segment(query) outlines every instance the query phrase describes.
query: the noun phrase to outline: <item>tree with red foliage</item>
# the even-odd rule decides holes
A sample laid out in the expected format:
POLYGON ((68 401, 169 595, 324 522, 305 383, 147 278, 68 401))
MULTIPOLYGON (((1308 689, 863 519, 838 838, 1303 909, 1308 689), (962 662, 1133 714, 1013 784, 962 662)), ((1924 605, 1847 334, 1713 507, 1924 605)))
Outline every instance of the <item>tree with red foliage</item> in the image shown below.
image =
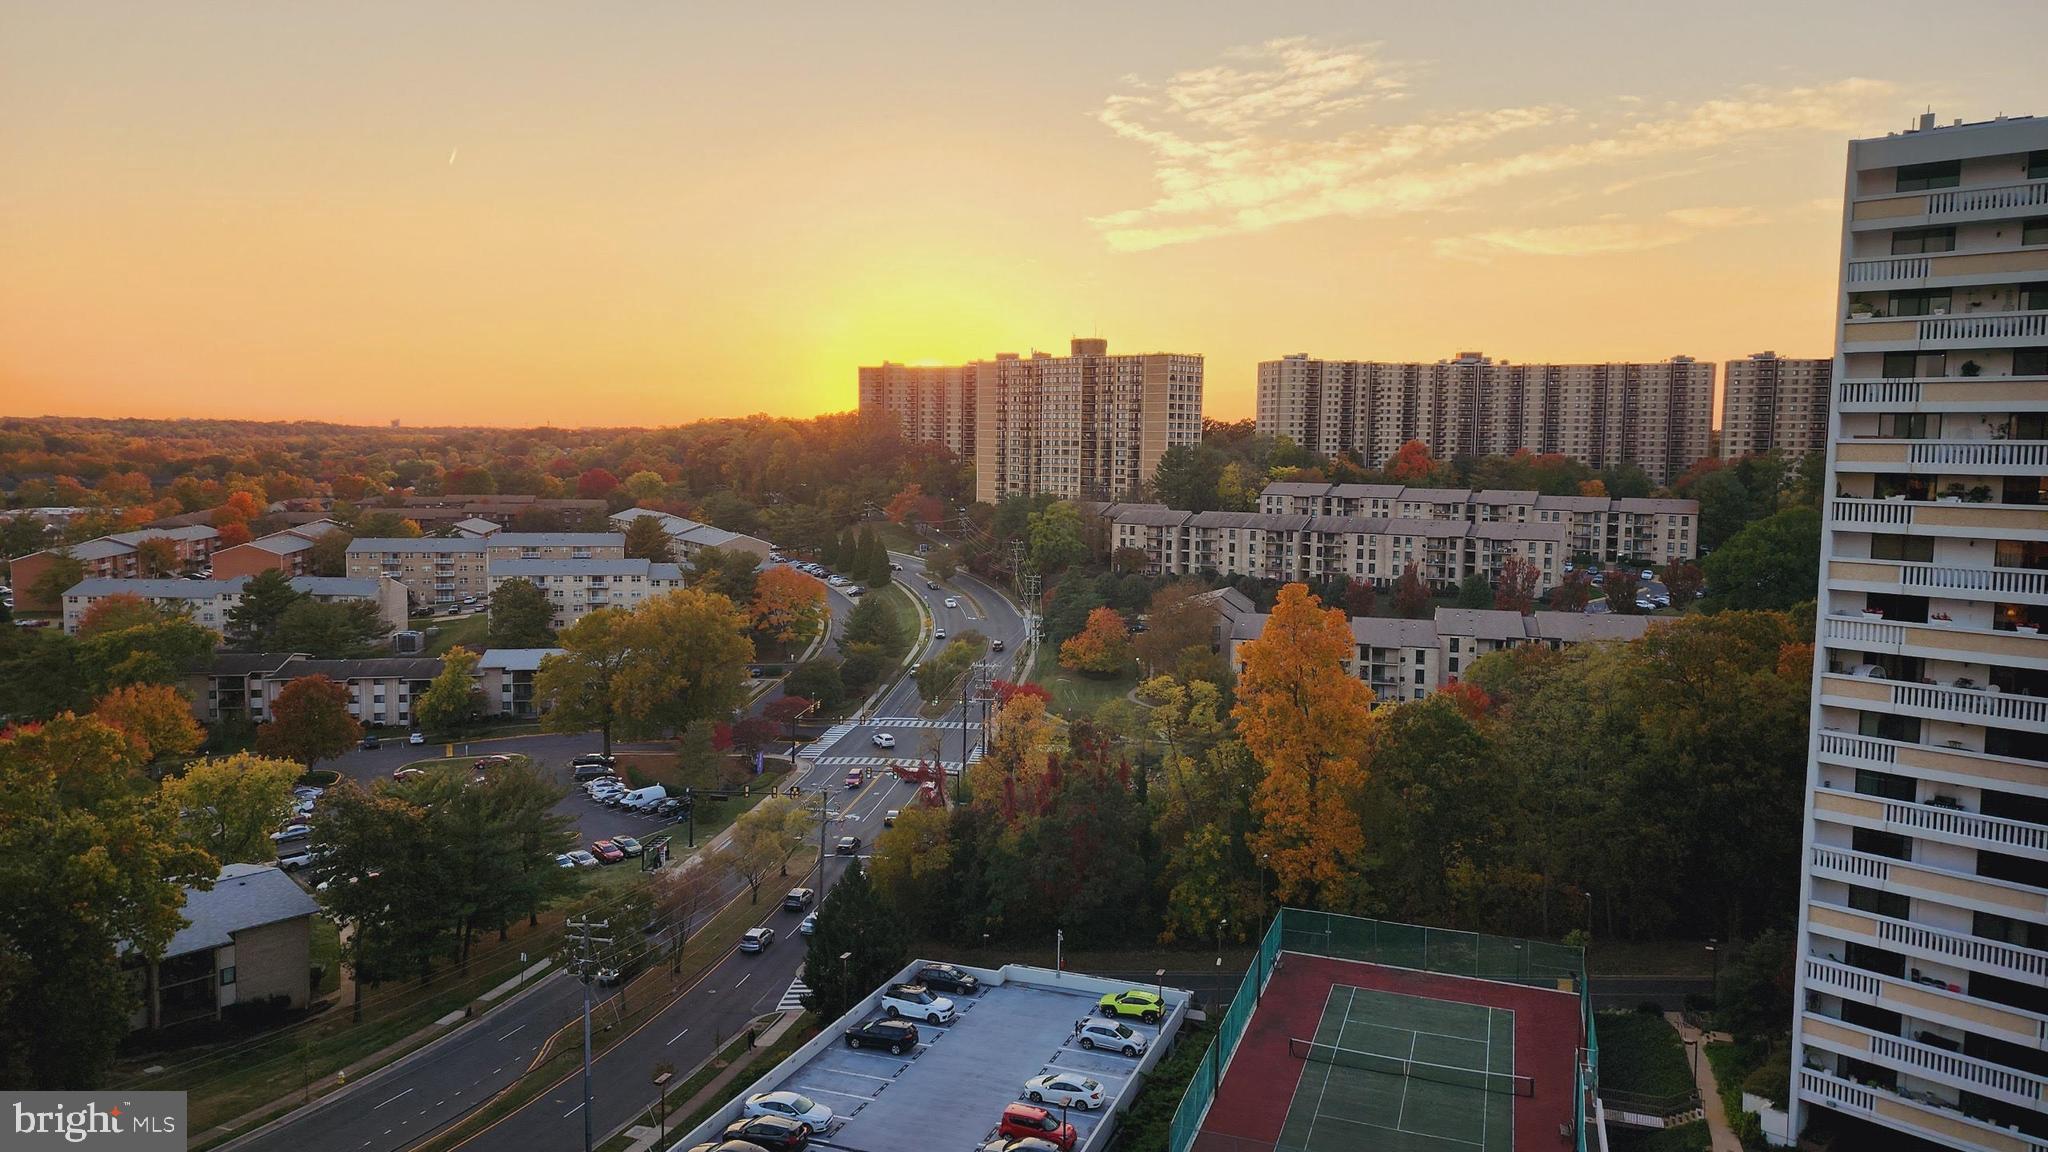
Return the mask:
POLYGON ((214 543, 215 549, 222 549, 248 543, 254 535, 244 522, 234 521, 217 527, 217 537, 214 543))
POLYGON ((761 750, 778 736, 777 725, 763 716, 749 716, 729 725, 729 740, 732 748, 749 756, 761 750))
POLYGON ((1049 707, 1052 700, 1049 690, 1037 683, 1018 683, 1005 680, 995 680, 991 686, 998 708, 1008 704, 1012 699, 1021 696, 1035 696, 1049 707))
POLYGON ((1391 480, 1401 483, 1412 483, 1429 480, 1435 470, 1436 464, 1427 445, 1419 440, 1411 440, 1402 444, 1383 469, 1391 480))
POLYGON ((1371 582, 1357 579, 1348 579, 1343 594, 1344 608, 1350 617, 1371 617, 1376 610, 1378 590, 1371 582))
POLYGON ((270 720, 257 729, 257 749, 265 755, 292 760, 309 768, 320 760, 332 758, 346 752, 362 735, 362 727, 349 712, 350 689, 322 675, 316 674, 291 679, 270 704, 270 720))
POLYGON ((1549 604, 1552 610, 1562 612, 1582 612, 1592 595, 1592 586, 1585 572, 1576 571, 1565 575, 1563 580, 1552 588, 1549 604))
POLYGON ((1431 615, 1432 605, 1431 590, 1416 566, 1408 565, 1403 571, 1394 586, 1393 597, 1395 611, 1401 618, 1422 619, 1431 615))
POLYGON ((1489 711, 1492 702, 1487 693, 1477 685, 1454 678, 1440 690, 1436 695, 1451 699, 1468 720, 1478 721, 1489 711))
POLYGON ((1667 566, 1663 573, 1663 582, 1670 593, 1672 606, 1683 610, 1691 605, 1704 581, 1703 573, 1699 565, 1688 561, 1681 561, 1667 566))
POLYGON ((586 499, 602 499, 619 486, 620 481, 613 473, 602 467, 593 467, 583 472, 577 479, 577 490, 580 497, 586 499))
POLYGON ((1495 589, 1495 608, 1502 610, 1511 610, 1529 616, 1535 609, 1537 590, 1541 572, 1537 565, 1521 556, 1511 556, 1503 563, 1495 589))
POLYGON ((1634 614, 1640 611, 1635 604, 1640 582, 1636 569, 1616 567, 1609 570, 1605 576, 1604 589, 1605 597, 1611 609, 1617 614, 1634 614))
POLYGON ((907 485, 894 496, 885 507, 884 512, 888 519, 899 524, 935 524, 944 517, 943 505, 937 498, 925 494, 922 484, 912 483, 907 485))

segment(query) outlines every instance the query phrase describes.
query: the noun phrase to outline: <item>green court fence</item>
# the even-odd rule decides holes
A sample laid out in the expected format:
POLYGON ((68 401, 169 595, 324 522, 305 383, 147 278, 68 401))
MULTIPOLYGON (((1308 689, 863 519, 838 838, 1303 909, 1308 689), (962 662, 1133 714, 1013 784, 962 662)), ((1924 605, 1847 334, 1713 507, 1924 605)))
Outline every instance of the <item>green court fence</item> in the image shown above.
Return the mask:
POLYGON ((1579 994, 1585 1047, 1575 1062, 1575 1090, 1578 1100, 1575 1151, 1587 1152, 1597 1086, 1597 1050, 1590 997, 1587 991, 1582 947, 1361 918, 1285 907, 1270 923, 1236 996, 1218 1024, 1217 1033, 1180 1102, 1170 1126, 1169 1152, 1190 1152, 1225 1070, 1264 989, 1280 950, 1465 977, 1549 984, 1568 980, 1579 994))

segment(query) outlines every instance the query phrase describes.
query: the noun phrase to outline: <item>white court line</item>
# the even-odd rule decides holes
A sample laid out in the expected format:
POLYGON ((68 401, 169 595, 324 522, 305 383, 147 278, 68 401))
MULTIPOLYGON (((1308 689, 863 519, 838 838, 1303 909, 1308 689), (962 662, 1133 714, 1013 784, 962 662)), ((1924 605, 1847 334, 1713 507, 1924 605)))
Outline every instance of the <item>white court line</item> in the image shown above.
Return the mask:
POLYGON ((581 1110, 584 1106, 584 1104, 580 1102, 576 1106, 563 1114, 563 1118, 570 1116, 581 1110))
MULTIPOLYGON (((1491 1059, 1492 1027, 1493 1021, 1493 1008, 1489 1005, 1487 1009, 1486 1049, 1485 1062, 1482 1066, 1482 1073, 1488 1075, 1492 1074, 1491 1059)), ((1490 1100, 1482 1101, 1481 1114, 1482 1124, 1480 1145, 1485 1146, 1488 1115, 1490 1111, 1490 1100)))
MULTIPOLYGON (((1308 1148, 1313 1146, 1312 1138, 1315 1125, 1322 1115, 1322 1103, 1327 1090, 1328 1083, 1335 1066, 1333 1062, 1326 1066, 1325 1080, 1319 1090, 1315 1110, 1311 1116, 1308 1131, 1304 1134, 1303 1147, 1308 1148)), ((1357 989, 1353 988, 1349 992, 1345 1013, 1335 1040, 1335 1044, 1341 1046, 1344 1031, 1347 1027, 1352 1006, 1355 1001, 1357 989)))
POLYGON ((1393 1128, 1339 1115, 1331 1114, 1325 1118, 1336 1122, 1388 1132, 1397 1132, 1410 1135, 1422 1135, 1434 1140, 1442 1140, 1473 1147, 1483 1148, 1484 1146, 1465 1139, 1431 1133, 1423 1133, 1403 1128, 1393 1128))
MULTIPOLYGON (((1396 1130, 1404 1130, 1405 1102, 1407 1092, 1413 1076, 1403 1075, 1403 1088, 1399 1108, 1397 1112, 1396 1130)), ((1417 1034, 1411 1033, 1411 1045, 1408 1060, 1413 1063, 1416 1044, 1419 1038, 1417 1034)))

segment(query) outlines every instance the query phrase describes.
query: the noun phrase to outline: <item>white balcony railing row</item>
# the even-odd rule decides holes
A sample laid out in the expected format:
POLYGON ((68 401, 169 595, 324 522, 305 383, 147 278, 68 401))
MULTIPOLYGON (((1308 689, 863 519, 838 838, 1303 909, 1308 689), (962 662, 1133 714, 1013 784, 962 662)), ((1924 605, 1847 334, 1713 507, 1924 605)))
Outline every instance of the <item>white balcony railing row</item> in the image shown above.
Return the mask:
MULTIPOLYGON (((1799 1091, 1840 1110, 1876 1117, 1878 1096, 1901 1103, 1908 1108, 1941 1116, 1951 1123, 1918 1125, 1918 1132, 1930 1138, 1937 1137, 1944 1143, 1976 1152, 2008 1148, 2015 1138, 2027 1152, 2048 1152, 2048 1142, 2016 1131, 1968 1116, 1953 1105, 1927 1096, 1884 1091, 1846 1079, 1820 1069, 1802 1067, 1799 1072, 1799 1091), (1959 1117, 1986 1130, 1986 1139, 1975 1140, 1955 1134, 1953 1122, 1959 1117)), ((1889 1124, 1899 1122, 1895 1113, 1885 1113, 1882 1118, 1889 1124)))
POLYGON ((1883 860, 1847 851, 1815 846, 1812 850, 1812 865, 1817 868, 1869 880, 1889 881, 1890 866, 1883 860))
POLYGON ((1832 756, 1887 765, 1896 763, 1897 745, 1886 741, 1840 733, 1823 731, 1819 735, 1819 752, 1825 756, 1832 756))
POLYGON ((1830 516, 1836 523, 1893 526, 1910 526, 1913 521, 1914 506, 1906 501, 1875 500, 1856 498, 1837 498, 1830 501, 1830 516))
POLYGON ((2035 181, 2021 184, 1940 191, 1928 195, 1927 215, 1931 217, 1976 212, 2023 208, 2048 204, 2048 182, 2035 181))
POLYGON ((1924 318, 1918 325, 1918 338, 1922 341, 1949 341, 1953 340, 2034 338, 2048 333, 2048 312, 2031 311, 2011 313, 1971 314, 1924 318))
POLYGON ((2048 571, 2032 569, 1962 567, 1921 562, 1900 561, 1900 585, 1907 588, 1989 594, 2048 596, 2048 571))
POLYGON ((1927 256, 1915 257, 1904 257, 1850 262, 1848 266, 1848 279, 1850 283, 1858 283, 1925 278, 1929 273, 1931 265, 1927 256))
POLYGON ((1869 1115, 1875 1115, 1876 1093, 1873 1089, 1812 1069, 1802 1068, 1800 1089, 1832 1104, 1869 1115))
POLYGON ((2048 953, 2038 952, 1969 935, 1930 928, 1904 921, 1873 915, 1877 937, 1882 941, 1953 959, 1969 966, 1998 968, 2035 977, 2048 976, 2048 953))
POLYGON ((1838 400, 1843 404, 1875 403, 1890 404, 1908 404, 1920 402, 1923 396, 1923 385, 1920 381, 1900 380, 1843 382, 1838 386, 1838 400))
POLYGON ((1892 684, 1892 703, 1898 707, 1953 713, 1974 718, 2037 724, 2048 723, 2048 699, 2011 693, 1996 692, 1899 682, 1892 684))
POLYGON ((1880 996, 1881 982, 1877 976, 1843 964, 1816 957, 1808 957, 1805 965, 1807 981, 1830 987, 1872 1000, 1880 996))
POLYGON ((1916 465, 2048 467, 2048 441, 1949 441, 1931 440, 1910 442, 1909 462, 1916 465))
POLYGON ((1866 644, 1897 645, 1905 641, 1906 631, 1903 626, 1869 619, 1836 617, 1830 616, 1825 619, 1827 640, 1866 644))
POLYGON ((1955 837, 1984 841, 2002 846, 2037 851, 2048 851, 2048 827, 1930 805, 1894 801, 1885 803, 1885 820, 1890 825, 1955 837))
POLYGON ((2045 1081, 2040 1077, 1922 1043, 1891 1036, 1871 1035, 1870 1050, 1872 1055, 2034 1103, 2041 1101, 2045 1081))

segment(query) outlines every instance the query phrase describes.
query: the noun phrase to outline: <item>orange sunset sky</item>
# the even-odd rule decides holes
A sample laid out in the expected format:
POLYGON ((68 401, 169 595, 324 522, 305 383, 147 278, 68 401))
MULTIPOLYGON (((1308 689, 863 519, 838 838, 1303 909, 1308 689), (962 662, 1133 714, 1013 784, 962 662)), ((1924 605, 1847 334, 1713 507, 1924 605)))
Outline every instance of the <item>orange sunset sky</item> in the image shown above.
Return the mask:
POLYGON ((1205 3, 1063 4, 21 3, 0 1, 0 413, 336 419, 355 423, 656 424, 761 411, 798 415, 852 408, 860 363, 973 358, 1101 333, 1115 350, 1204 352, 1210 415, 1250 416, 1257 361, 1300 350, 1333 357, 1434 360, 1468 348, 1519 361, 1828 354, 1845 140, 1900 128, 1929 103, 1943 119, 2048 112, 2039 4, 1993 0, 1948 20, 1915 3, 1205 3))

